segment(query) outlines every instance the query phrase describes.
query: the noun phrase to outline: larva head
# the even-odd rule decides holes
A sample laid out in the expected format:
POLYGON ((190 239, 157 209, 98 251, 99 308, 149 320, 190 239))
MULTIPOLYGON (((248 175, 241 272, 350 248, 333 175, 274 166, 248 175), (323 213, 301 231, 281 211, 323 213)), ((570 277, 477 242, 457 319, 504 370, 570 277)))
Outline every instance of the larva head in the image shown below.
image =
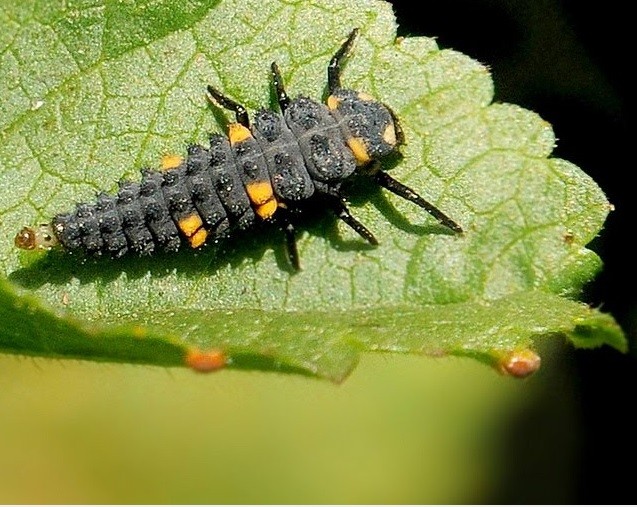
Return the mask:
POLYGON ((346 136, 348 145, 352 151, 357 161, 357 165, 364 166, 375 160, 379 160, 393 152, 404 142, 403 133, 394 114, 389 108, 366 93, 345 89, 337 89, 327 100, 327 105, 339 122, 346 136))
POLYGON ((51 224, 42 224, 35 227, 25 227, 15 236, 14 241, 15 246, 22 249, 29 250, 39 249, 40 250, 48 250, 57 245, 58 241, 53 231, 51 224))

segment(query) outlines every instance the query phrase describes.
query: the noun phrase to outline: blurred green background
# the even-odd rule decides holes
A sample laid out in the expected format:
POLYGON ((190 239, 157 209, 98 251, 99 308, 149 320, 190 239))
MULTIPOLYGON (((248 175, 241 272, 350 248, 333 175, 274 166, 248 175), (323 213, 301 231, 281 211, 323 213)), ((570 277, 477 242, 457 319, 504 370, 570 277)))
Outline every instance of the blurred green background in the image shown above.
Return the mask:
POLYGON ((341 386, 314 379, 270 373, 226 371, 210 375, 196 374, 188 370, 0 356, 0 503, 473 503, 515 499, 504 488, 532 479, 533 485, 524 498, 549 498, 567 501, 573 491, 572 475, 575 445, 578 435, 572 399, 573 382, 567 357, 554 352, 547 361, 551 365, 525 381, 504 377, 473 360, 453 358, 438 359, 370 354, 364 356, 357 371, 341 386), (537 448, 548 446, 531 477, 523 477, 530 463, 538 464, 537 448), (550 425, 541 414, 549 409, 550 425))
POLYGON ((441 47, 452 47, 492 66, 497 100, 517 103, 536 111, 553 124, 559 140, 556 155, 572 161, 597 180, 617 208, 594 247, 606 261, 606 269, 585 295, 585 299, 613 313, 633 341, 633 353, 625 357, 611 350, 577 351, 559 345, 544 354, 543 369, 523 382, 503 377, 469 359, 365 355, 351 377, 341 386, 298 376, 228 370, 212 375, 198 375, 185 370, 0 356, 0 503, 290 503, 635 503, 633 468, 622 463, 635 454, 634 430, 637 420, 630 407, 637 371, 634 349, 636 307, 634 255, 626 246, 626 231, 633 231, 636 213, 633 187, 625 183, 632 139, 628 134, 628 35, 632 33, 626 8, 617 0, 597 4, 552 0, 454 0, 423 5, 393 1, 403 34, 437 35, 441 47))

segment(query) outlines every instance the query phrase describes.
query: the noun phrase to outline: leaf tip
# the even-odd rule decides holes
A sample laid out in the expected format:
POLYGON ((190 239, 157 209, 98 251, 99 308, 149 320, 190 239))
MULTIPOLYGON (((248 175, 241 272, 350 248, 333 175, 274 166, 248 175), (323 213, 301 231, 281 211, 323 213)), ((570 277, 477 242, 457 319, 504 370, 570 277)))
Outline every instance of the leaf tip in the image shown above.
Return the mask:
POLYGON ((524 378, 536 372, 541 367, 541 359, 539 355, 530 349, 524 349, 511 352, 500 358, 497 364, 498 369, 504 374, 519 378, 524 378))
POLYGON ((218 370, 224 367, 228 363, 228 359, 222 350, 216 349, 207 350, 203 351, 197 348, 191 348, 187 350, 185 358, 185 364, 196 372, 206 373, 218 370))

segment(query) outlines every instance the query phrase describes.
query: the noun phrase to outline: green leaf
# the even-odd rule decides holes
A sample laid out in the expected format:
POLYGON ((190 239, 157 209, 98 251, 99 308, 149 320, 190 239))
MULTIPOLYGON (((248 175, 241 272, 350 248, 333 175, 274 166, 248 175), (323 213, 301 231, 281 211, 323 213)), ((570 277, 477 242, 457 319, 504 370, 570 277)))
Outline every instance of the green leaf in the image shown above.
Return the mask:
POLYGON ((472 356, 518 375, 536 368, 528 353, 536 337, 565 334, 576 346, 610 345, 624 351, 625 339, 611 317, 571 300, 602 266, 598 257, 584 247, 601 228, 610 207, 598 186, 572 163, 549 157, 555 141, 551 127, 535 114, 510 104, 492 104, 492 81, 485 67, 458 52, 439 49, 432 38, 395 39, 396 25, 389 5, 379 2, 303 2, 259 1, 111 3, 97 1, 66 5, 37 0, 18 4, 2 0, 0 111, 0 264, 10 282, 0 282, 0 350, 16 353, 170 365, 188 364, 197 369, 231 366, 305 372, 336 380, 346 377, 363 351, 389 351, 472 356), (358 180, 351 187, 352 212, 376 234, 382 244, 373 250, 328 215, 306 220, 298 241, 304 271, 293 275, 287 267, 281 234, 271 230, 257 231, 202 250, 145 258, 85 260, 61 253, 39 254, 15 250, 12 237, 24 225, 41 222, 102 190, 115 191, 119 178, 138 178, 139 167, 157 166, 162 153, 184 153, 187 141, 204 143, 208 131, 223 131, 225 114, 206 103, 204 89, 209 82, 253 110, 271 106, 269 63, 277 60, 289 93, 322 97, 328 60, 354 26, 362 31, 342 77, 346 86, 366 91, 391 106, 399 118, 407 139, 403 159, 393 164, 392 174, 424 195, 464 227, 464 236, 451 235, 420 209, 358 180), (508 367, 518 360, 528 371, 508 367))

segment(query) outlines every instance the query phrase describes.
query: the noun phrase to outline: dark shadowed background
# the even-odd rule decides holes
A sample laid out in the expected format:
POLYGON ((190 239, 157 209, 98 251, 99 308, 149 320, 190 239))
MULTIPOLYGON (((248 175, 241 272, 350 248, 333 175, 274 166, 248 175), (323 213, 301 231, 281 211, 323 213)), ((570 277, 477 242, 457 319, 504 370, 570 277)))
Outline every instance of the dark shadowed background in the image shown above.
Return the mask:
MULTIPOLYGON (((637 419, 631 409, 637 377, 635 342, 637 320, 635 287, 634 248, 630 243, 636 215, 634 177, 635 165, 629 153, 635 143, 629 136, 628 92, 630 60, 627 42, 633 28, 633 17, 622 2, 615 0, 599 3, 551 0, 456 0, 420 3, 397 0, 393 2, 402 35, 436 35, 440 46, 458 50, 488 65, 493 73, 496 101, 515 103, 535 111, 553 125, 558 141, 554 155, 574 162, 597 181, 616 209, 609 217, 604 230, 591 246, 605 260, 604 272, 588 287, 584 300, 614 315, 631 340, 631 354, 623 356, 609 349, 575 352, 575 400, 581 427, 572 429, 577 435, 577 492, 571 503, 634 503, 637 499, 633 483, 635 475, 627 465, 635 454, 634 431, 637 419)), ((511 480, 493 502, 528 503, 562 501, 530 485, 536 467, 546 467, 553 458, 544 432, 537 431, 537 424, 546 425, 550 403, 522 416, 510 445, 512 453, 521 456, 519 469, 511 469, 511 480)))

